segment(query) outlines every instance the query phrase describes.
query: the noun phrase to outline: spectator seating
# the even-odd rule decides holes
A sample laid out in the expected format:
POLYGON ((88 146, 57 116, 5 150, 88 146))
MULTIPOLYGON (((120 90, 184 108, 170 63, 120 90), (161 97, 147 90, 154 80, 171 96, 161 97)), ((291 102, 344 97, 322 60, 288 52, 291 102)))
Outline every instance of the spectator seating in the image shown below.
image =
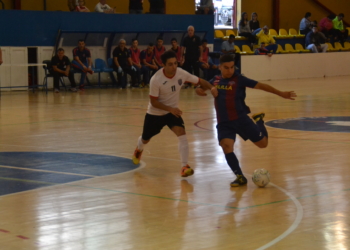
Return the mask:
POLYGON ((296 33, 298 32, 294 29, 292 28, 290 29, 289 30, 289 35, 297 37, 304 37, 306 36, 299 33, 296 33))
POLYGON ((278 35, 275 29, 269 29, 269 35, 274 36, 278 36, 278 35))
POLYGON ((285 47, 285 51, 287 51, 289 53, 300 53, 296 50, 295 50, 291 44, 286 44, 285 47))
POLYGON ((344 48, 348 50, 350 50, 350 43, 349 42, 345 42, 344 44, 344 48))
POLYGON ((226 30, 226 36, 228 36, 232 35, 237 36, 238 34, 237 35, 237 30, 226 30))
POLYGON ((336 42, 334 44, 334 48, 339 51, 347 51, 350 50, 345 48, 340 44, 342 43, 336 42))
POLYGON ((236 51, 236 53, 241 53, 242 52, 240 48, 236 45, 234 47, 236 51))
POLYGON ((277 53, 282 53, 283 54, 288 53, 288 52, 284 50, 280 44, 278 44, 278 48, 276 52, 277 53))
POLYGON ((217 38, 224 38, 224 33, 220 30, 215 30, 214 33, 214 37, 217 38))
POLYGON ((335 49, 331 43, 326 43, 328 46, 327 52, 331 52, 340 51, 337 49, 335 49))
POLYGON ((285 29, 279 29, 279 36, 284 37, 294 37, 291 35, 289 35, 285 29))
POLYGON ((254 54, 254 53, 248 45, 242 45, 242 51, 246 53, 247 54, 251 55, 254 54))
POLYGON ((311 51, 307 49, 304 49, 303 45, 299 43, 296 43, 295 46, 295 50, 296 50, 302 53, 311 53, 311 51))
POLYGON ((99 58, 95 59, 95 68, 93 69, 95 73, 98 73, 98 85, 100 88, 100 82, 101 84, 100 78, 100 74, 103 73, 109 73, 113 72, 113 69, 109 67, 107 67, 105 61, 102 59, 99 58))

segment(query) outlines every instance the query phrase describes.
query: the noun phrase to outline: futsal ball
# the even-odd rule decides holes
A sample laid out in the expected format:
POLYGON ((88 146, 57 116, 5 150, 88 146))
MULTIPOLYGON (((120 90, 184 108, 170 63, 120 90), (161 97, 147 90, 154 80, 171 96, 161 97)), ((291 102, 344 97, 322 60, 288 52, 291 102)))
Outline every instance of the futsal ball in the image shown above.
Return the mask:
POLYGON ((265 187, 270 181, 270 176, 269 172, 265 169, 256 169, 253 174, 252 179, 255 184, 259 187, 265 187))

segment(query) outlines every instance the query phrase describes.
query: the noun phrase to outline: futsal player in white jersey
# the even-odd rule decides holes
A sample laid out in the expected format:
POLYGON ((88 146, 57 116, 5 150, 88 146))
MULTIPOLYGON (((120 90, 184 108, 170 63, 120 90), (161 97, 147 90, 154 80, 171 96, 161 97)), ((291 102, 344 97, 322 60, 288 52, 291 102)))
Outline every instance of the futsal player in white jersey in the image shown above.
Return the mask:
POLYGON ((164 68, 159 70, 151 79, 150 84, 150 100, 145 118, 142 136, 138 137, 138 142, 132 159, 134 164, 139 164, 144 147, 150 140, 154 136, 160 133, 161 129, 166 125, 173 131, 178 138, 178 147, 180 155, 182 167, 181 172, 182 177, 193 175, 194 171, 188 164, 189 149, 183 120, 181 116, 182 112, 178 107, 180 91, 182 86, 186 81, 194 84, 198 84, 205 89, 210 89, 213 96, 216 97, 218 93, 217 89, 208 82, 193 75, 182 69, 177 67, 177 59, 176 54, 172 51, 166 51, 161 57, 164 68))

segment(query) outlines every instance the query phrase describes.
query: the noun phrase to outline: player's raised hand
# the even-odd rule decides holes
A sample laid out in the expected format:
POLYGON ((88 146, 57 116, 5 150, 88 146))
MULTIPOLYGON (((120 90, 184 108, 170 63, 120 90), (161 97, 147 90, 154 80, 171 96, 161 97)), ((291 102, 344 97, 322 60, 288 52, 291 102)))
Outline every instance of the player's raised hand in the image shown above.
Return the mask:
POLYGON ((197 87, 195 90, 196 94, 200 96, 206 96, 207 94, 206 95, 205 90, 200 87, 197 87))
POLYGON ((281 95, 280 96, 286 99, 295 100, 295 97, 297 97, 296 93, 293 91, 284 91, 286 92, 281 92, 281 95))
POLYGON ((176 108, 171 108, 170 110, 170 114, 171 113, 177 117, 181 117, 182 113, 182 111, 180 109, 176 108))

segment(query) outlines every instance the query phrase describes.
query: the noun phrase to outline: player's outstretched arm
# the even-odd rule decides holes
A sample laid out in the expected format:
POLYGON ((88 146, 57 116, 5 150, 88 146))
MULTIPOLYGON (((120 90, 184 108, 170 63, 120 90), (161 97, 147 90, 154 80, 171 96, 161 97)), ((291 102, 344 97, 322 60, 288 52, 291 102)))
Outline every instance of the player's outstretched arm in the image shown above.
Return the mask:
POLYGON ((214 97, 216 97, 218 96, 218 92, 216 88, 211 84, 207 81, 203 79, 199 78, 200 80, 199 82, 200 88, 196 88, 196 93, 201 96, 206 96, 205 91, 209 89, 214 97))
POLYGON ((293 91, 282 91, 278 90, 267 84, 261 83, 259 81, 254 88, 257 89, 264 90, 264 91, 272 93, 277 95, 281 97, 286 99, 295 100, 295 97, 297 97, 296 93, 293 91))

